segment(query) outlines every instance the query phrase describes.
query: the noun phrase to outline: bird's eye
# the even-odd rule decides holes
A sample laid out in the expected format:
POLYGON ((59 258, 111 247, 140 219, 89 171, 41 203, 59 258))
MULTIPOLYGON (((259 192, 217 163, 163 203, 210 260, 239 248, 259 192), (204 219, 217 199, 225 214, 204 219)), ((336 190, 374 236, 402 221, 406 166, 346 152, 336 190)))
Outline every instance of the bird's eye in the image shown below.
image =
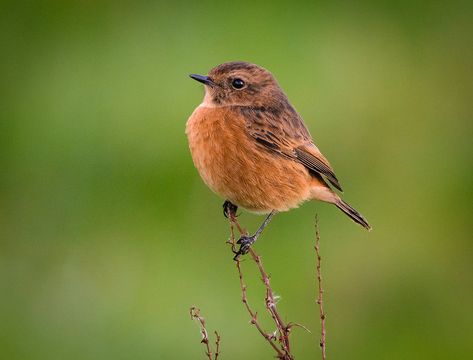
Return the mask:
POLYGON ((236 78, 232 80, 232 87, 238 90, 242 89, 245 85, 245 83, 242 79, 236 78))

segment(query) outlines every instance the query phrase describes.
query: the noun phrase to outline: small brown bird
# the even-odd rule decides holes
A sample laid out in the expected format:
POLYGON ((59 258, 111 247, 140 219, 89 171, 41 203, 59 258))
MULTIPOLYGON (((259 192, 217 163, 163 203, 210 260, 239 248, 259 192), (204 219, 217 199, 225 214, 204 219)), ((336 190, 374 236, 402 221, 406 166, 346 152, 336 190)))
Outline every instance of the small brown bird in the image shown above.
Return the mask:
POLYGON ((193 74, 189 76, 205 85, 205 96, 203 102, 194 110, 187 123, 186 130, 193 161, 200 175, 209 188, 225 199, 224 212, 226 216, 235 215, 238 205, 253 213, 269 214, 265 221, 253 236, 242 236, 239 240, 241 247, 236 256, 246 253, 275 213, 289 210, 308 200, 319 200, 334 204, 354 221, 369 230, 370 226, 363 216, 341 199, 328 185, 327 181, 335 188, 341 191, 341 186, 328 161, 322 154, 314 143, 311 136, 302 119, 293 107, 271 73, 262 67, 246 62, 228 62, 220 65, 212 69, 207 76, 193 74))

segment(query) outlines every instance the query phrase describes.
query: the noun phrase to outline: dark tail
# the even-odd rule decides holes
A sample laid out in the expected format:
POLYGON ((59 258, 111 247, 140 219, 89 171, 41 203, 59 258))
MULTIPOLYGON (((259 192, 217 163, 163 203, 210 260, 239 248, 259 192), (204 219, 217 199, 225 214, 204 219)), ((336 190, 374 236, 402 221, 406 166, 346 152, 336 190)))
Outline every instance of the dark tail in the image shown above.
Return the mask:
POLYGON ((353 208, 345 202, 343 200, 339 199, 335 204, 336 206, 348 216, 355 222, 359 224, 368 230, 369 230, 373 229, 371 227, 365 218, 353 208))

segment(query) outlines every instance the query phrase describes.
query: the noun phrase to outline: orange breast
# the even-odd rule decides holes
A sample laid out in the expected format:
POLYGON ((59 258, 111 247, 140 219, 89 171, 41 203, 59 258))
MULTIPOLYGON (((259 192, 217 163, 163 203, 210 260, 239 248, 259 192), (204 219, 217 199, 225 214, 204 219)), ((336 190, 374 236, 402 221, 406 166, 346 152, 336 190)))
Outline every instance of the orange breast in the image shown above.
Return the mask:
POLYGON ((311 190, 314 180, 304 166, 292 160, 285 158, 262 147, 247 133, 245 126, 245 119, 239 114, 227 108, 220 107, 212 108, 200 106, 196 109, 187 122, 186 132, 193 160, 204 182, 216 193, 235 204, 253 212, 266 213, 272 210, 285 211, 298 206, 303 201, 308 200, 311 196, 311 190))

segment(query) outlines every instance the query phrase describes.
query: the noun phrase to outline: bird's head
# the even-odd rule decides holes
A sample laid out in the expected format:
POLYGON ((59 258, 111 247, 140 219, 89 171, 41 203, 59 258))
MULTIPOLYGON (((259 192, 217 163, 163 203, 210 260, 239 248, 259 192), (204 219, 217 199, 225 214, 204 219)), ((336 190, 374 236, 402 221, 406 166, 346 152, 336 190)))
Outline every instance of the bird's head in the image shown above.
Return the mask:
POLYGON ((208 106, 218 107, 221 106, 248 106, 255 107, 276 106, 280 103, 288 100, 271 73, 265 69, 257 65, 245 62, 229 62, 217 66, 211 70, 207 76, 191 74, 190 77, 204 84, 206 93, 204 103, 208 106))

